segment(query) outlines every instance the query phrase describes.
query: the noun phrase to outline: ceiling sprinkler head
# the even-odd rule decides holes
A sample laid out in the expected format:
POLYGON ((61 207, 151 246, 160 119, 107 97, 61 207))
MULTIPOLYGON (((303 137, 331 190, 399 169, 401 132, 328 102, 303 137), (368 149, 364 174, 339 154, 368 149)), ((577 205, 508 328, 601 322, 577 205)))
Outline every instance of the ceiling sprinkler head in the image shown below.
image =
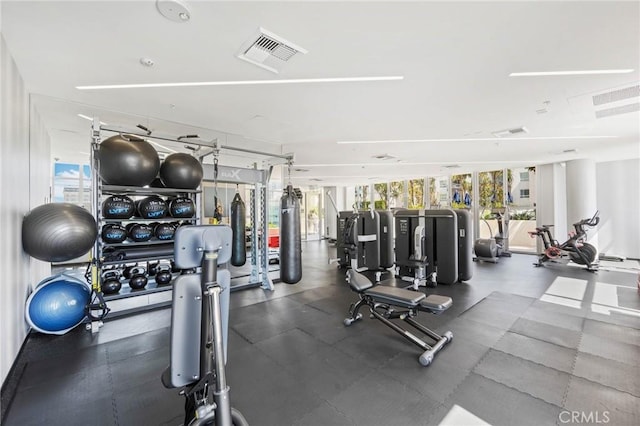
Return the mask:
POLYGON ((155 63, 152 59, 146 58, 144 58, 144 57, 140 59, 140 62, 143 66, 148 67, 152 67, 156 64, 155 63))

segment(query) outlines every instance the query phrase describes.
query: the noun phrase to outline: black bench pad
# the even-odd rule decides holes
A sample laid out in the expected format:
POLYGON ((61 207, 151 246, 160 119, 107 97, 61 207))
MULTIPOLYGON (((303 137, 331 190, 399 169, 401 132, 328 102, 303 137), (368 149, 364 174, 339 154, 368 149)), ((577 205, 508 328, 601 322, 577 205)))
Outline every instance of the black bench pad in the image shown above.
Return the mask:
POLYGON ((438 295, 430 295, 424 299, 420 303, 420 309, 432 312, 437 313, 444 311, 449 308, 452 304, 452 300, 450 297, 438 295))
POLYGON ((396 287, 377 286, 364 291, 365 294, 373 298, 376 302, 385 303, 392 305, 410 308, 416 307, 422 300, 426 299, 426 295, 423 293, 404 289, 396 287))

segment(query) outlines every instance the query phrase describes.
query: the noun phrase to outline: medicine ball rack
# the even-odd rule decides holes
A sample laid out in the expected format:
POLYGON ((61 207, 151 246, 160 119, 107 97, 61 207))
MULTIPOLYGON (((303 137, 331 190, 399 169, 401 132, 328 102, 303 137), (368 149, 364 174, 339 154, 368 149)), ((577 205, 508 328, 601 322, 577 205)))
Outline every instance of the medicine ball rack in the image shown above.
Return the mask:
MULTIPOLYGON (((248 284, 232 286, 232 291, 250 286, 259 286, 268 290, 274 290, 274 285, 268 274, 269 269, 268 226, 268 185, 273 166, 277 164, 292 164, 293 154, 275 154, 219 144, 217 139, 210 141, 201 140, 197 135, 175 137, 153 134, 142 126, 137 126, 144 131, 101 124, 98 117, 94 117, 92 122, 91 145, 92 185, 92 202, 94 215, 99 228, 108 223, 188 222, 196 225, 201 223, 202 205, 202 189, 191 190, 183 189, 107 185, 102 182, 99 172, 99 163, 97 155, 103 132, 136 136, 145 139, 167 141, 180 144, 192 150, 193 154, 202 164, 206 156, 213 155, 216 160, 217 172, 212 164, 203 164, 204 177, 202 181, 216 181, 222 183, 245 184, 252 185, 250 209, 252 226, 252 240, 260 243, 251 245, 251 274, 248 284), (187 219, 170 218, 150 219, 133 218, 127 219, 104 219, 101 213, 101 202, 104 196, 115 195, 146 196, 152 195, 167 196, 187 196, 193 200, 196 208, 195 217, 187 219), (270 159, 263 161, 265 169, 258 169, 256 162, 253 169, 241 168, 217 165, 217 160, 220 150, 230 150, 263 156, 270 159), (259 238, 260 232, 265 238, 259 238)), ((163 306, 168 306, 171 302, 171 284, 159 286, 151 279, 144 290, 129 291, 123 287, 118 294, 104 296, 112 313, 130 313, 163 306)), ((124 251, 141 247, 157 247, 163 244, 172 245, 172 241, 128 242, 109 244, 98 238, 92 252, 91 273, 91 282, 94 289, 100 291, 100 280, 103 272, 114 267, 122 268, 129 264, 160 260, 170 261, 173 257, 173 252, 159 256, 142 257, 128 260, 105 260, 104 250, 108 248, 114 248, 124 251)), ((98 331, 100 324, 94 321, 89 328, 94 332, 98 331)))

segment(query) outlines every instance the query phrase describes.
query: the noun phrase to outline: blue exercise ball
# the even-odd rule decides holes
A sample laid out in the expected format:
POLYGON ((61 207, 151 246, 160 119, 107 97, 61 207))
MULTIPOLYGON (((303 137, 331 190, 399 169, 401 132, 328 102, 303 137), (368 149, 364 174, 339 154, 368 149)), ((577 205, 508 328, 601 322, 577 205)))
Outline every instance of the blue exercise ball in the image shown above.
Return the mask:
POLYGON ((58 275, 47 279, 40 283, 33 293, 28 298, 25 311, 26 319, 33 329, 46 334, 65 334, 83 321, 86 315, 86 307, 90 300, 90 290, 88 285, 77 279, 64 275, 58 275))

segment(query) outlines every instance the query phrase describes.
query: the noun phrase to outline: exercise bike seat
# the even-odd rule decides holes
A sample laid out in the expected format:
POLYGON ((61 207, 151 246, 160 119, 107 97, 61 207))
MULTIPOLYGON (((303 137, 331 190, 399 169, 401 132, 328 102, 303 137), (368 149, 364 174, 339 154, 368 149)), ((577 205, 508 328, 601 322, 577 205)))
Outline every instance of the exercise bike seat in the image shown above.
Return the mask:
POLYGON ((161 381, 164 387, 168 389, 171 389, 176 387, 171 384, 171 375, 170 366, 168 366, 163 372, 161 376, 161 381))

